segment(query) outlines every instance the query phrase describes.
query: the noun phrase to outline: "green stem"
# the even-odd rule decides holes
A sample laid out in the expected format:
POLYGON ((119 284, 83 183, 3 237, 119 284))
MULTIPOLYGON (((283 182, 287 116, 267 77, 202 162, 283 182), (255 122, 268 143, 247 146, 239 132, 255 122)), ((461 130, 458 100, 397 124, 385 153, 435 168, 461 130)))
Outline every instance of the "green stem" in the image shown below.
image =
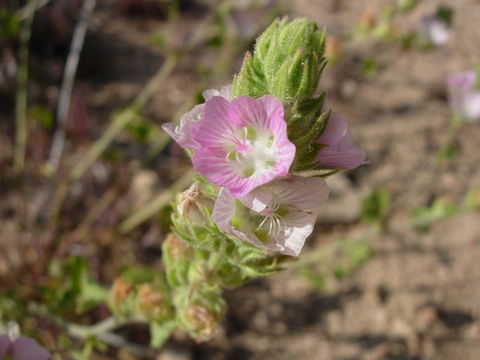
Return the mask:
POLYGON ((28 133, 27 120, 28 69, 29 47, 29 43, 31 35, 31 29, 34 15, 37 3, 37 0, 29 0, 28 5, 28 15, 26 17, 20 32, 19 69, 17 76, 17 87, 15 111, 16 130, 16 134, 14 156, 14 167, 15 171, 19 172, 23 170, 25 163, 25 156, 28 133))

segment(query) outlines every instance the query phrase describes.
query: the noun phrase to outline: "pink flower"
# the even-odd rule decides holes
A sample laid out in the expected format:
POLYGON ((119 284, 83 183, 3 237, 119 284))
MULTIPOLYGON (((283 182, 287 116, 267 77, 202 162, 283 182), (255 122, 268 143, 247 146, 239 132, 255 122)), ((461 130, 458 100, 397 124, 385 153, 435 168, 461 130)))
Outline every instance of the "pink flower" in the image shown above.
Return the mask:
POLYGON ((452 34, 449 24, 443 20, 436 17, 424 17, 421 21, 421 32, 424 37, 429 44, 436 46, 442 46, 446 44, 449 40, 451 38, 452 34))
POLYGON ((476 89, 477 76, 475 71, 466 71, 452 75, 447 80, 449 92, 450 105, 455 115, 456 115, 468 122, 472 122, 480 119, 480 89, 476 89))
POLYGON ((42 347, 35 341, 27 337, 20 337, 13 339, 8 335, 2 335, 0 338, 0 359, 4 359, 8 356, 13 360, 46 360, 50 359, 50 354, 47 350, 42 347))
POLYGON ((312 233, 316 217, 311 211, 319 207, 328 198, 328 189, 324 180, 318 177, 310 178, 293 176, 286 178, 278 179, 255 189, 246 196, 239 199, 234 199, 226 188, 221 189, 215 204, 212 216, 221 231, 241 239, 269 252, 278 253, 294 256, 298 256, 308 236, 312 233))
POLYGON ((246 96, 241 96, 229 102, 224 98, 215 96, 206 101, 203 119, 197 122, 192 130, 192 137, 200 146, 193 156, 193 165, 196 170, 214 184, 228 188, 232 196, 236 198, 244 196, 255 188, 268 182, 277 177, 287 175, 295 154, 295 146, 287 138, 287 126, 284 116, 283 104, 275 97, 266 95, 257 99, 246 96))
MULTIPOLYGON (((179 145, 187 149, 196 150, 199 148, 198 143, 192 139, 192 135, 191 133, 193 124, 194 124, 202 118, 205 106, 205 103, 195 106, 192 110, 181 117, 179 125, 176 125, 172 123, 166 123, 161 126, 179 145)), ((232 86, 228 85, 218 90, 214 89, 210 89, 203 92, 203 97, 207 100, 214 96, 220 96, 230 101, 231 95, 230 91, 232 86)))
POLYGON ((317 159, 320 166, 326 168, 335 168, 352 169, 366 163, 366 154, 362 151, 353 147, 353 144, 350 132, 348 130, 348 123, 337 113, 332 113, 326 128, 317 141, 317 142, 327 146, 320 150, 317 159))

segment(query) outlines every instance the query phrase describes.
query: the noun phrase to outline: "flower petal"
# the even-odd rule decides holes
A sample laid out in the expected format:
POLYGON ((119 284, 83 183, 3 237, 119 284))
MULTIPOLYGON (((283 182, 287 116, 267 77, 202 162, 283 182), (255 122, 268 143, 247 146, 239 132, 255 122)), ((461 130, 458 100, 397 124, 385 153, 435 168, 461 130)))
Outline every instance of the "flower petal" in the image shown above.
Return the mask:
POLYGON ((353 169, 361 165, 368 163, 366 160, 366 154, 361 150, 356 149, 348 151, 338 151, 331 149, 326 148, 321 150, 318 157, 319 161, 319 164, 321 167, 338 169, 353 169))
POLYGON ((465 117, 467 121, 472 122, 476 120, 480 119, 480 92, 473 92, 475 93, 467 94, 464 99, 464 105, 463 103, 465 117))
POLYGON ((205 105, 203 104, 199 104, 194 107, 191 111, 183 115, 178 125, 171 123, 166 123, 162 125, 163 130, 167 132, 178 144, 184 148, 196 150, 200 147, 198 143, 193 139, 194 124, 200 120, 203 114, 205 105))
POLYGON ((322 134, 317 141, 318 143, 333 146, 339 143, 343 137, 347 134, 348 129, 348 125, 346 121, 340 114, 336 113, 332 113, 329 120, 327 126, 322 134))
POLYGON ((227 141, 235 131, 237 125, 229 117, 228 112, 229 104, 227 100, 218 96, 214 96, 205 103, 204 114, 203 118, 195 124, 193 135, 193 139, 199 143, 203 148, 219 149, 219 150, 224 148, 227 141))
MULTIPOLYGON (((264 250, 269 250, 250 230, 246 233, 235 227, 231 223, 236 211, 236 200, 231 195, 228 189, 222 188, 219 192, 218 196, 216 200, 212 214, 213 219, 221 231, 234 236, 255 246, 264 250)), ((244 219, 242 220, 246 221, 248 220, 244 219)))
POLYGON ((201 149, 194 154, 192 160, 194 169, 203 175, 214 184, 220 186, 224 186, 230 188, 243 189, 245 185, 246 181, 242 176, 240 169, 235 168, 232 162, 228 161, 223 153, 216 151, 212 151, 205 149, 201 149))
POLYGON ((474 88, 476 80, 476 75, 475 71, 469 70, 470 71, 465 71, 452 75, 448 77, 447 82, 448 86, 452 88, 460 88, 464 89, 471 90, 474 88))
POLYGON ((0 336, 0 359, 4 359, 9 352, 10 352, 11 346, 11 341, 9 336, 7 335, 4 335, 0 336))
POLYGON ((242 202, 242 204, 256 212, 260 212, 264 210, 267 206, 271 204, 273 199, 273 195, 272 191, 268 189, 269 188, 265 186, 261 186, 256 188, 250 192, 246 195, 238 199, 242 202))
POLYGON ((14 341, 12 349, 12 355, 13 359, 18 360, 46 360, 50 359, 50 353, 45 349, 38 344, 35 340, 25 337, 20 337, 14 341))
POLYGON ((218 90, 216 89, 211 89, 205 90, 202 94, 205 100, 208 100, 214 96, 219 96, 224 98, 228 100, 231 100, 231 85, 227 85, 222 87, 218 90))
POLYGON ((328 197, 329 191, 326 183, 324 179, 319 177, 313 177, 309 178, 297 176, 291 176, 291 177, 273 182, 271 186, 274 197, 277 197, 280 205, 291 209, 306 210, 312 210, 318 208, 328 197))
POLYGON ((282 253, 293 256, 298 256, 303 248, 306 238, 313 232, 316 216, 313 214, 301 211, 292 211, 283 217, 284 225, 284 230, 283 249, 282 253))

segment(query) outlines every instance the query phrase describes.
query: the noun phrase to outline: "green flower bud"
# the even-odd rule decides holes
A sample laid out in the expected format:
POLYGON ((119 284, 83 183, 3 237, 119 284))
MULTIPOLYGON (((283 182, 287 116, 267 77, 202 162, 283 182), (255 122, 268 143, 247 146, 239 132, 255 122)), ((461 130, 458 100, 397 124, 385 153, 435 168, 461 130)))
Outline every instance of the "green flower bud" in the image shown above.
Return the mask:
POLYGON ((204 290, 207 288, 196 283, 192 283, 190 287, 177 292, 175 303, 179 322, 190 334, 194 338, 198 341, 206 341, 210 339, 217 333, 226 308, 226 304, 219 291, 204 290))
POLYGON ((149 322, 155 322, 162 323, 172 319, 174 313, 172 305, 170 301, 170 295, 166 288, 158 287, 154 287, 150 284, 143 284, 139 286, 137 296, 137 304, 139 313, 143 315, 149 322))
POLYGON ((194 257, 194 252, 191 246, 176 235, 172 233, 170 233, 162 245, 163 255, 163 259, 168 283, 172 286, 179 286, 188 283, 188 275, 190 263, 194 257))
POLYGON ((113 314, 120 317, 130 317, 134 315, 135 311, 135 290, 134 286, 123 278, 118 276, 114 281, 110 291, 110 295, 109 306, 113 314))
POLYGON ((297 19, 290 22, 286 18, 276 21, 257 39, 254 55, 247 54, 239 74, 235 77, 232 87, 232 93, 234 97, 245 95, 255 97, 270 94, 282 100, 286 105, 302 99, 310 98, 315 92, 323 69, 326 63, 324 56, 325 42, 325 32, 319 32, 317 24, 305 18, 297 19))
POLYGON ((215 202, 202 192, 201 183, 195 182, 185 191, 180 194, 178 198, 177 205, 178 213, 188 222, 194 225, 200 226, 210 221, 209 220, 209 214, 215 202))

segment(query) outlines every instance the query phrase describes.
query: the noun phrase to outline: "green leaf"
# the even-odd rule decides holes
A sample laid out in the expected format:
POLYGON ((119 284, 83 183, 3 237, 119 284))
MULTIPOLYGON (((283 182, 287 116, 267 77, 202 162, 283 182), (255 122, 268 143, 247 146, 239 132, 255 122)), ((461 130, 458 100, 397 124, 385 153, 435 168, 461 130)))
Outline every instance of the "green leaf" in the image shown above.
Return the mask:
POLYGON ((362 205, 362 216, 363 220, 372 223, 381 223, 384 219, 389 208, 391 197, 389 193, 384 190, 376 190, 363 200, 362 205))
POLYGON ((437 198, 430 207, 421 207, 414 210, 412 214, 412 224, 416 230, 423 231, 423 232, 428 231, 433 224, 437 222, 448 218, 459 213, 461 211, 457 206, 447 199, 443 198, 437 198))

